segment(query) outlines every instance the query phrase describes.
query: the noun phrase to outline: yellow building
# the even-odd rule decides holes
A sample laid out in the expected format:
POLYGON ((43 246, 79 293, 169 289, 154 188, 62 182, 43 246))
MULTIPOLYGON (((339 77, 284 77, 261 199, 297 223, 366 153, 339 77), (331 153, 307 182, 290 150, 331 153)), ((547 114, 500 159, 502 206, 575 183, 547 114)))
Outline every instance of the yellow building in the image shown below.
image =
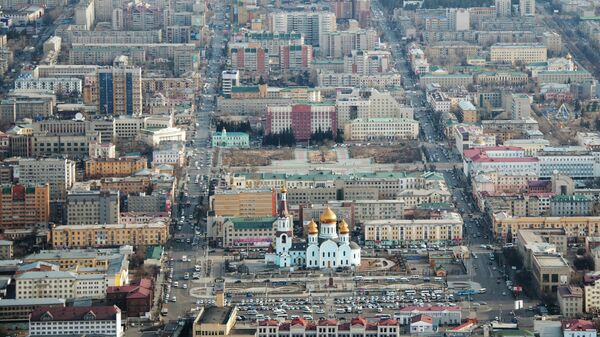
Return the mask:
POLYGON ((67 247, 71 248, 82 247, 102 247, 126 245, 138 246, 153 245, 161 245, 166 243, 169 233, 169 226, 163 222, 156 222, 147 224, 119 224, 97 225, 65 225, 52 228, 49 240, 54 247, 67 247))
POLYGON ((367 221, 363 224, 365 241, 367 245, 396 245, 401 242, 424 242, 447 241, 453 240, 458 241, 462 240, 463 218, 457 213, 447 213, 442 218, 436 219, 395 220, 377 220, 367 221))
POLYGON ((543 44, 511 43, 498 43, 490 47, 490 60, 493 62, 508 62, 512 63, 521 62, 527 64, 547 61, 547 49, 543 44))
POLYGON ((596 216, 568 217, 518 217, 508 216, 506 213, 503 212, 493 215, 493 229, 495 237, 506 240, 510 232, 512 239, 515 240, 520 229, 564 229, 566 236, 570 238, 576 238, 582 242, 588 236, 596 236, 600 235, 600 217, 596 216))
POLYGON ((90 159, 86 161, 85 173, 87 178, 118 177, 127 177, 140 170, 147 168, 147 160, 143 157, 134 156, 132 157, 123 157, 116 159, 90 159))
POLYGON ((222 216, 235 217, 250 218, 271 217, 276 215, 276 206, 277 196, 275 190, 268 188, 260 189, 245 189, 217 190, 210 200, 211 210, 214 211, 215 216, 222 216))
POLYGON ((237 306, 225 306, 224 289, 225 285, 222 279, 216 280, 214 288, 216 297, 215 306, 207 307, 202 307, 198 313, 193 323, 193 337, 200 336, 236 336, 241 335, 238 333, 233 333, 232 331, 237 320, 237 314, 238 310, 237 306))

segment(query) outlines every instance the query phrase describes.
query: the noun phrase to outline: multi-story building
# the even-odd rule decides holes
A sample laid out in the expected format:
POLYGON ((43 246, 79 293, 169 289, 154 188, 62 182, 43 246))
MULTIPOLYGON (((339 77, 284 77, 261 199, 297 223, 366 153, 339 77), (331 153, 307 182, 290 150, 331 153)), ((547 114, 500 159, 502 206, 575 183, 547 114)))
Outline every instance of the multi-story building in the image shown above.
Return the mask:
POLYGON ((448 89, 458 87, 465 87, 469 85, 474 83, 474 78, 473 74, 433 74, 430 73, 420 76, 419 81, 419 85, 422 87, 426 87, 426 86, 434 83, 439 84, 442 89, 448 89))
POLYGON ((547 50, 555 53, 559 53, 563 50, 563 46, 562 39, 561 35, 556 32, 552 31, 547 31, 542 34, 542 43, 549 49, 547 50))
POLYGON ((69 307, 41 307, 34 310, 29 319, 29 331, 31 336, 49 336, 62 334, 85 335, 104 335, 118 337, 123 337, 123 330, 121 318, 121 310, 115 305, 111 306, 99 306, 87 307, 83 306, 69 307))
POLYGON ((299 206, 298 216, 302 223, 311 219, 317 219, 327 207, 331 208, 334 212, 347 221, 351 230, 355 224, 371 220, 378 220, 382 218, 403 219, 405 210, 405 203, 401 200, 329 200, 324 203, 320 204, 313 203, 299 206))
POLYGON ((572 270, 568 263, 561 255, 551 254, 534 254, 532 257, 532 268, 531 270, 536 292, 540 295, 547 295, 554 296, 558 291, 558 286, 568 285, 570 282, 572 270))
POLYGON ((322 11, 316 12, 275 12, 270 14, 270 30, 274 33, 290 33, 295 32, 304 35, 304 43, 317 47, 321 45, 321 38, 337 29, 336 22, 336 17, 334 13, 322 11))
POLYGON ((229 54, 230 63, 233 68, 248 75, 266 74, 269 69, 269 51, 259 47, 248 47, 241 45, 234 45, 230 45, 229 54))
POLYGON ((239 86, 240 82, 240 75, 239 70, 226 70, 222 72, 222 91, 223 95, 228 96, 230 96, 232 88, 233 87, 239 86))
MULTIPOLYGON (((130 247, 120 247, 122 248, 80 249, 58 250, 43 250, 27 256, 22 259, 24 263, 36 266, 40 263, 52 266, 58 266, 60 271, 70 271, 75 272, 85 270, 85 274, 101 274, 106 280, 105 286, 120 286, 129 283, 128 255, 133 253, 130 247)), ((50 271, 55 269, 40 269, 38 268, 34 271, 50 271)))
POLYGON ((277 229, 276 217, 263 217, 247 218, 227 217, 217 226, 222 226, 223 237, 219 238, 225 248, 230 248, 244 249, 251 248, 268 248, 272 243, 273 239, 276 235, 277 229))
POLYGON ((40 185, 25 185, 18 184, 14 185, 4 185, 1 187, 0 202, 0 227, 4 229, 14 229, 38 226, 46 226, 50 219, 50 196, 48 184, 40 185))
POLYGON ((398 201, 399 200, 404 202, 406 208, 416 208, 422 204, 433 204, 446 203, 450 202, 452 194, 445 188, 441 189, 433 188, 428 189, 406 189, 399 192, 396 197, 398 201))
POLYGON ((100 299, 105 297, 106 283, 105 276, 100 274, 92 274, 78 273, 67 271, 30 271, 19 274, 15 277, 16 299, 43 298, 58 298, 67 299, 90 298, 100 299))
POLYGON ((241 189, 236 188, 224 190, 218 188, 210 198, 210 209, 217 216, 247 218, 252 218, 271 217, 276 215, 276 207, 277 195, 274 189, 269 188, 251 189, 241 189))
POLYGON ((376 118, 403 119, 413 120, 414 111, 412 107, 402 105, 392 96, 390 92, 380 92, 375 89, 339 89, 336 98, 337 116, 338 118, 337 123, 340 128, 352 120, 357 118, 365 120, 376 118))
POLYGON ((463 236, 462 231, 463 221, 461 217, 458 213, 446 213, 439 219, 390 220, 375 220, 367 221, 363 224, 365 241, 367 245, 395 245, 410 241, 433 242, 461 241, 463 236))
POLYGON ((390 87, 395 87, 401 85, 401 75, 392 73, 386 74, 381 74, 369 76, 363 76, 351 73, 335 73, 331 71, 322 71, 318 73, 317 83, 319 87, 354 87, 367 88, 384 89, 390 87))
POLYGON ((583 195, 554 195, 550 200, 550 216, 587 216, 592 215, 593 207, 594 203, 593 199, 583 195))
POLYGON ((531 112, 531 97, 525 94, 511 94, 511 119, 516 120, 524 120, 530 118, 531 112))
POLYGON ((495 8, 497 16, 502 16, 506 17, 511 16, 512 8, 512 4, 510 0, 495 0, 495 8))
POLYGON ((149 178, 144 176, 139 177, 128 177, 118 178, 120 177, 102 178, 100 181, 100 190, 118 190, 123 195, 128 195, 138 193, 142 193, 146 192, 151 185, 151 182, 149 178))
POLYGON ((274 57, 279 57, 280 48, 286 46, 304 46, 304 39, 301 33, 297 32, 287 33, 272 33, 264 31, 252 31, 244 33, 243 41, 254 45, 258 45, 262 48, 269 51, 269 56, 274 57))
POLYGON ((127 177, 140 170, 147 168, 147 161, 145 157, 130 156, 128 157, 123 157, 116 159, 90 159, 85 162, 86 166, 85 173, 86 177, 91 178, 118 177, 127 177))
POLYGON ((45 158, 37 159, 29 158, 19 159, 19 180, 23 185, 31 184, 35 185, 44 184, 49 184, 50 199, 51 203, 57 201, 65 201, 67 192, 72 186, 75 181, 75 162, 68 159, 59 159, 45 158))
POLYGON ((116 67, 103 67, 98 69, 98 78, 97 82, 99 99, 98 104, 98 111, 104 114, 111 115, 140 115, 142 111, 142 96, 141 73, 141 68, 128 66, 120 66, 116 67))
POLYGON ((120 198, 119 191, 71 191, 67 196, 66 202, 67 214, 67 219, 66 224, 70 225, 115 224, 120 223, 119 219, 120 211, 120 198))
POLYGON ((140 139, 147 144, 153 147, 158 147, 161 143, 166 142, 184 142, 186 139, 186 131, 180 128, 176 127, 148 127, 140 130, 140 139))
POLYGON ((170 197, 169 193, 165 193, 164 191, 156 190, 151 194, 140 193, 139 195, 130 195, 127 199, 128 203, 127 210, 131 212, 169 212, 171 207, 170 202, 170 197))
POLYGON ((319 104, 313 103, 306 104, 272 105, 267 106, 266 120, 265 125, 265 134, 278 134, 290 129, 293 133, 296 141, 305 141, 310 139, 311 135, 319 131, 323 132, 330 131, 336 136, 338 129, 336 107, 332 102, 324 102, 319 104))
POLYGON ((249 134, 244 132, 228 132, 224 129, 220 132, 213 132, 211 136, 211 143, 212 147, 237 148, 248 148, 250 144, 249 139, 249 134))
POLYGON ((164 142, 159 145, 158 149, 153 150, 153 158, 152 163, 153 167, 159 165, 164 164, 173 165, 179 167, 183 167, 185 160, 185 144, 178 142, 164 142))
POLYGON ((519 12, 520 16, 535 16, 536 6, 536 1, 534 0, 519 0, 519 12))
POLYGON ((557 292, 557 297, 561 315, 565 317, 575 317, 581 315, 583 311, 584 294, 582 288, 575 286, 559 286, 557 292))
POLYGON ((562 147, 546 147, 537 153, 537 157, 539 161, 539 177, 544 178, 552 177, 555 172, 577 179, 581 179, 590 178, 596 176, 597 166, 595 155, 589 150, 584 147, 578 146, 566 146, 562 147))
POLYGON ((89 122, 70 120, 47 120, 33 123, 33 135, 31 142, 34 156, 68 155, 75 157, 81 157, 86 156, 89 152, 89 144, 95 142, 101 142, 102 133, 92 128, 92 124, 89 122))
POLYGON ((458 325, 462 322, 461 307, 429 306, 420 307, 414 306, 409 306, 401 309, 400 308, 398 321, 400 325, 409 325, 412 317, 419 315, 427 315, 431 317, 433 325, 458 325))
POLYGON ((162 35, 161 30, 133 31, 129 30, 83 30, 76 28, 77 26, 70 25, 62 27, 57 27, 55 34, 62 39, 62 43, 69 45, 73 43, 83 44, 106 43, 119 43, 123 44, 136 43, 162 43, 162 35))
POLYGON ((326 334, 332 337, 352 336, 357 337, 397 337, 401 336, 401 330, 396 320, 382 320, 371 322, 359 317, 343 323, 332 319, 326 320, 320 320, 313 323, 302 318, 296 318, 286 322, 281 322, 272 320, 258 321, 256 337, 285 337, 294 334, 311 335, 326 334))
POLYGON ((69 94, 80 94, 83 90, 82 80, 78 78, 49 77, 39 78, 34 78, 31 76, 22 76, 15 80, 14 88, 18 90, 50 90, 56 93, 69 94))
POLYGON ((419 122, 410 119, 398 118, 375 118, 365 119, 357 118, 346 124, 344 128, 344 139, 354 141, 362 141, 369 140, 378 141, 382 140, 387 141, 393 141, 405 139, 417 139, 419 132, 419 122))
POLYGON ((157 222, 146 224, 118 224, 96 225, 70 225, 56 226, 51 229, 50 238, 51 244, 55 247, 81 248, 84 247, 105 247, 125 245, 141 246, 154 245, 162 245, 166 243, 168 236, 169 226, 162 222, 157 222))
POLYGON ((27 321, 33 311, 40 307, 65 307, 65 299, 52 298, 18 299, 8 299, 4 298, 0 303, 0 319, 4 320, 19 321, 27 321))
POLYGON ((359 51, 374 50, 380 40, 376 30, 372 29, 355 29, 353 30, 330 32, 323 37, 324 44, 320 46, 319 53, 321 57, 341 58, 355 50, 359 51))
POLYGON ((566 235, 572 238, 583 242, 586 236, 596 236, 600 234, 599 230, 600 226, 600 217, 590 216, 584 217, 514 217, 501 212, 493 215, 494 233, 495 237, 499 239, 506 240, 510 233, 514 241, 517 237, 519 230, 524 229, 544 229, 557 228, 564 229, 566 235))
POLYGON ((537 173, 539 168, 539 163, 538 158, 532 157, 525 157, 523 149, 516 147, 483 147, 468 149, 463 151, 463 164, 464 174, 468 176, 478 172, 488 172, 493 171, 504 172, 513 175, 521 175, 533 173, 537 173))
POLYGON ((303 71, 307 70, 311 67, 312 61, 312 56, 313 52, 312 50, 312 46, 308 45, 301 45, 299 46, 281 46, 279 54, 279 65, 282 70, 293 71, 303 71))
POLYGON ((81 1, 75 8, 75 25, 79 26, 83 26, 87 30, 91 30, 95 23, 95 8, 94 1, 86 0, 88 1, 81 1))
POLYGON ((389 51, 369 50, 352 50, 350 54, 344 56, 344 73, 354 73, 362 75, 374 75, 382 73, 387 73, 391 68, 393 63, 391 54, 389 51))
MULTIPOLYGON (((541 44, 519 43, 498 43, 490 46, 490 60, 493 62, 508 62, 512 63, 521 62, 525 64, 540 62, 547 62, 547 47, 541 44)), ((533 0, 525 0, 529 2, 533 0)))
POLYGON ((7 240, 0 240, 0 259, 5 260, 9 260, 13 258, 13 241, 7 240))

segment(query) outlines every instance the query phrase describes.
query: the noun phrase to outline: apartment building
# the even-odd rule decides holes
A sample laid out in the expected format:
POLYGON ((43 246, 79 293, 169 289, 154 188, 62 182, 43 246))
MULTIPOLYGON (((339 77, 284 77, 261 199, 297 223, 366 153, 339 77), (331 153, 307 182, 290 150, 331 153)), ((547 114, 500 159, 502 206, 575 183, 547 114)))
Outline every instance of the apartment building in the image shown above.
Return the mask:
POLYGON ((247 47, 240 45, 233 44, 229 46, 229 60, 232 67, 237 70, 245 74, 254 76, 255 75, 266 74, 269 69, 269 51, 259 47, 247 47))
POLYGON ((557 294, 559 286, 568 285, 570 282, 571 274, 572 270, 568 263, 561 255, 551 254, 534 254, 532 257, 532 273, 536 291, 540 295, 552 295, 557 294))
POLYGON ((565 317, 575 317, 581 315, 583 311, 584 294, 582 288, 575 286, 559 286, 557 292, 557 297, 561 315, 565 317))
POLYGON ((280 48, 286 46, 304 46, 304 38, 301 33, 297 32, 285 33, 273 33, 265 31, 250 31, 244 33, 243 42, 249 43, 254 45, 258 45, 265 50, 269 50, 269 56, 274 57, 278 57, 280 52, 280 48))
POLYGON ((279 56, 279 66, 281 70, 286 71, 290 71, 294 72, 305 71, 309 70, 311 67, 313 56, 313 51, 312 46, 308 45, 303 45, 301 46, 281 46, 279 56))
POLYGON ((47 225, 50 219, 50 193, 48 184, 40 185, 25 185, 19 184, 11 185, 1 185, 0 202, 0 227, 4 229, 19 229, 40 226, 42 227, 47 225))
POLYGON ((123 157, 116 159, 109 158, 107 159, 90 159, 85 162, 86 167, 85 170, 85 174, 87 178, 125 177, 127 177, 140 170, 147 168, 147 160, 143 157, 131 156, 129 157, 123 157))
POLYGON ((330 57, 336 59, 343 58, 344 56, 349 54, 354 50, 360 51, 373 50, 378 46, 379 39, 379 35, 375 29, 350 29, 350 30, 331 32, 324 35, 323 40, 324 44, 319 47, 319 55, 322 57, 330 57))
POLYGON ((210 210, 217 216, 249 218, 271 217, 276 215, 277 211, 277 194, 275 190, 270 188, 244 189, 236 189, 216 189, 214 195, 210 195, 210 202, 209 200, 210 210))
POLYGON ((420 76, 419 81, 419 85, 422 87, 426 87, 426 86, 434 83, 439 84, 442 89, 447 89, 459 87, 465 87, 469 85, 474 83, 474 78, 473 74, 434 74, 428 73, 420 76))
POLYGON ((535 16, 536 6, 536 1, 534 0, 519 0, 519 12, 520 16, 535 16))
POLYGON ((128 195, 136 193, 141 193, 146 192, 151 185, 150 178, 142 176, 143 177, 116 177, 104 178, 100 179, 100 190, 118 190, 123 195, 128 195))
POLYGON ((380 74, 368 76, 363 76, 358 74, 348 73, 337 73, 330 71, 321 71, 318 73, 317 82, 319 87, 349 87, 372 88, 381 90, 387 88, 399 86, 401 85, 401 75, 392 73, 388 74, 380 74))
POLYGON ((33 135, 31 142, 34 156, 70 155, 75 157, 86 156, 89 152, 89 144, 95 142, 100 142, 102 134, 91 127, 91 123, 80 121, 50 120, 38 122, 33 122, 33 135))
POLYGON ((384 245, 398 245, 404 242, 430 242, 461 241, 463 236, 462 230, 463 222, 461 216, 457 213, 445 213, 440 219, 388 220, 377 220, 365 221, 363 225, 364 235, 366 244, 371 246, 384 245))
POLYGON ((240 82, 240 74, 238 70, 226 70, 222 72, 222 91, 223 95, 228 96, 230 96, 233 87, 239 86, 240 82))
POLYGON ((137 43, 162 43, 162 34, 160 30, 135 31, 119 30, 114 31, 110 30, 81 30, 72 25, 62 27, 58 26, 55 32, 56 36, 61 38, 63 44, 69 45, 74 43, 81 44, 108 43, 118 43, 122 44, 137 43))
POLYGON ((156 222, 147 224, 118 224, 96 225, 70 225, 56 226, 51 229, 50 238, 51 244, 55 247, 66 247, 70 248, 91 247, 105 247, 127 245, 137 246, 158 245, 162 245, 166 243, 169 229, 168 225, 162 222, 156 222))
POLYGON ((331 131, 334 136, 338 133, 336 106, 331 102, 323 102, 321 103, 298 104, 280 105, 271 105, 267 106, 265 129, 265 134, 278 134, 288 130, 292 131, 297 141, 305 141, 310 139, 311 135, 319 131, 331 131))
POLYGON ((526 64, 540 62, 547 62, 547 47, 541 44, 517 43, 498 43, 490 46, 490 60, 493 62, 507 62, 514 64, 518 62, 526 64))
POLYGON ((539 161, 539 176, 542 178, 548 178, 552 177, 555 171, 563 175, 569 176, 575 179, 582 178, 590 178, 596 176, 597 168, 596 159, 594 153, 584 147, 578 146, 563 146, 561 147, 546 147, 537 153, 537 157, 539 161))
POLYGON ((127 199, 127 210, 131 212, 169 212, 171 205, 170 201, 171 201, 169 194, 159 190, 155 190, 152 194, 141 193, 138 195, 129 195, 127 199))
POLYGON ((105 224, 116 224, 120 223, 119 214, 120 216, 120 195, 119 191, 72 191, 68 193, 66 201, 67 215, 67 225, 82 225, 105 224))
POLYGON ((274 12, 270 14, 270 29, 272 33, 299 33, 303 35, 305 43, 316 47, 321 46, 321 40, 326 34, 337 30, 335 14, 327 11, 309 12, 282 12, 274 12))
POLYGON ((75 180, 75 162, 71 160, 67 159, 39 158, 41 159, 26 158, 18 160, 19 172, 19 182, 25 185, 34 185, 49 184, 50 202, 66 200, 67 191, 73 186, 75 180))
POLYGON ((141 68, 128 66, 120 66, 116 67, 105 67, 98 69, 98 80, 97 82, 99 99, 98 104, 98 111, 107 115, 140 115, 142 112, 142 99, 141 68))
POLYGON ((49 336, 62 334, 83 335, 104 335, 116 337, 123 337, 123 330, 121 318, 121 311, 117 306, 113 306, 73 307, 41 307, 34 310, 29 317, 29 330, 31 336, 49 336))
POLYGON ((318 219, 319 217, 327 207, 331 208, 339 217, 345 219, 348 223, 349 227, 352 229, 356 223, 361 223, 371 220, 378 220, 384 218, 399 219, 403 219, 406 207, 404 202, 400 200, 353 200, 349 199, 345 200, 328 200, 323 203, 300 204, 298 211, 298 217, 303 223, 312 219, 318 219))
POLYGON ((372 50, 352 50, 351 53, 344 56, 344 73, 352 73, 369 76, 387 72, 391 70, 393 63, 391 53, 388 51, 372 50))
POLYGON ((13 258, 13 241, 7 240, 0 240, 0 259, 5 260, 9 260, 13 258))

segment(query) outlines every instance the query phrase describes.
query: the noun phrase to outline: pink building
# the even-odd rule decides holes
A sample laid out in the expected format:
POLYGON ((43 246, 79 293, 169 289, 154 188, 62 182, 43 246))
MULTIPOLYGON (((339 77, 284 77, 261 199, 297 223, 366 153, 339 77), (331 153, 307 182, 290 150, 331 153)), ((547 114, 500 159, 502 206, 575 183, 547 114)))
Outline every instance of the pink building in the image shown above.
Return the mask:
POLYGON ((284 46, 280 46, 280 65, 281 69, 288 70, 306 70, 311 66, 312 62, 312 46, 308 45, 288 45, 284 46))
POLYGON ((320 130, 324 132, 330 130, 333 132, 334 138, 337 133, 337 113, 335 104, 331 103, 313 103, 309 104, 297 104, 278 106, 268 106, 267 111, 265 125, 265 134, 281 133, 287 129, 292 129, 296 141, 305 141, 310 139, 311 134, 320 130))
POLYGON ((268 51, 260 47, 256 48, 239 48, 231 48, 230 52, 231 52, 230 58, 232 67, 241 71, 254 73, 261 74, 266 73, 267 69, 268 61, 268 51))

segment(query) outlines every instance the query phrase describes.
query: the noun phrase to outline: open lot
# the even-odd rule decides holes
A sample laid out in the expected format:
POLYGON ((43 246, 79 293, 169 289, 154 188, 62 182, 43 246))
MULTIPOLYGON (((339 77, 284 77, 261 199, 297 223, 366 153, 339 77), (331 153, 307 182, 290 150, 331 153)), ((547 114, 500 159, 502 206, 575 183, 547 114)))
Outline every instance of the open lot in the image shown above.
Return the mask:
POLYGON ((349 148, 351 158, 372 158, 375 163, 383 164, 404 163, 410 163, 421 160, 421 156, 418 144, 415 142, 406 142, 408 143, 384 146, 376 145, 378 146, 353 146, 349 148))
POLYGON ((293 150, 288 148, 286 149, 253 150, 249 149, 222 149, 223 153, 222 152, 223 164, 225 166, 265 166, 270 165, 272 160, 289 160, 293 159, 293 150))

